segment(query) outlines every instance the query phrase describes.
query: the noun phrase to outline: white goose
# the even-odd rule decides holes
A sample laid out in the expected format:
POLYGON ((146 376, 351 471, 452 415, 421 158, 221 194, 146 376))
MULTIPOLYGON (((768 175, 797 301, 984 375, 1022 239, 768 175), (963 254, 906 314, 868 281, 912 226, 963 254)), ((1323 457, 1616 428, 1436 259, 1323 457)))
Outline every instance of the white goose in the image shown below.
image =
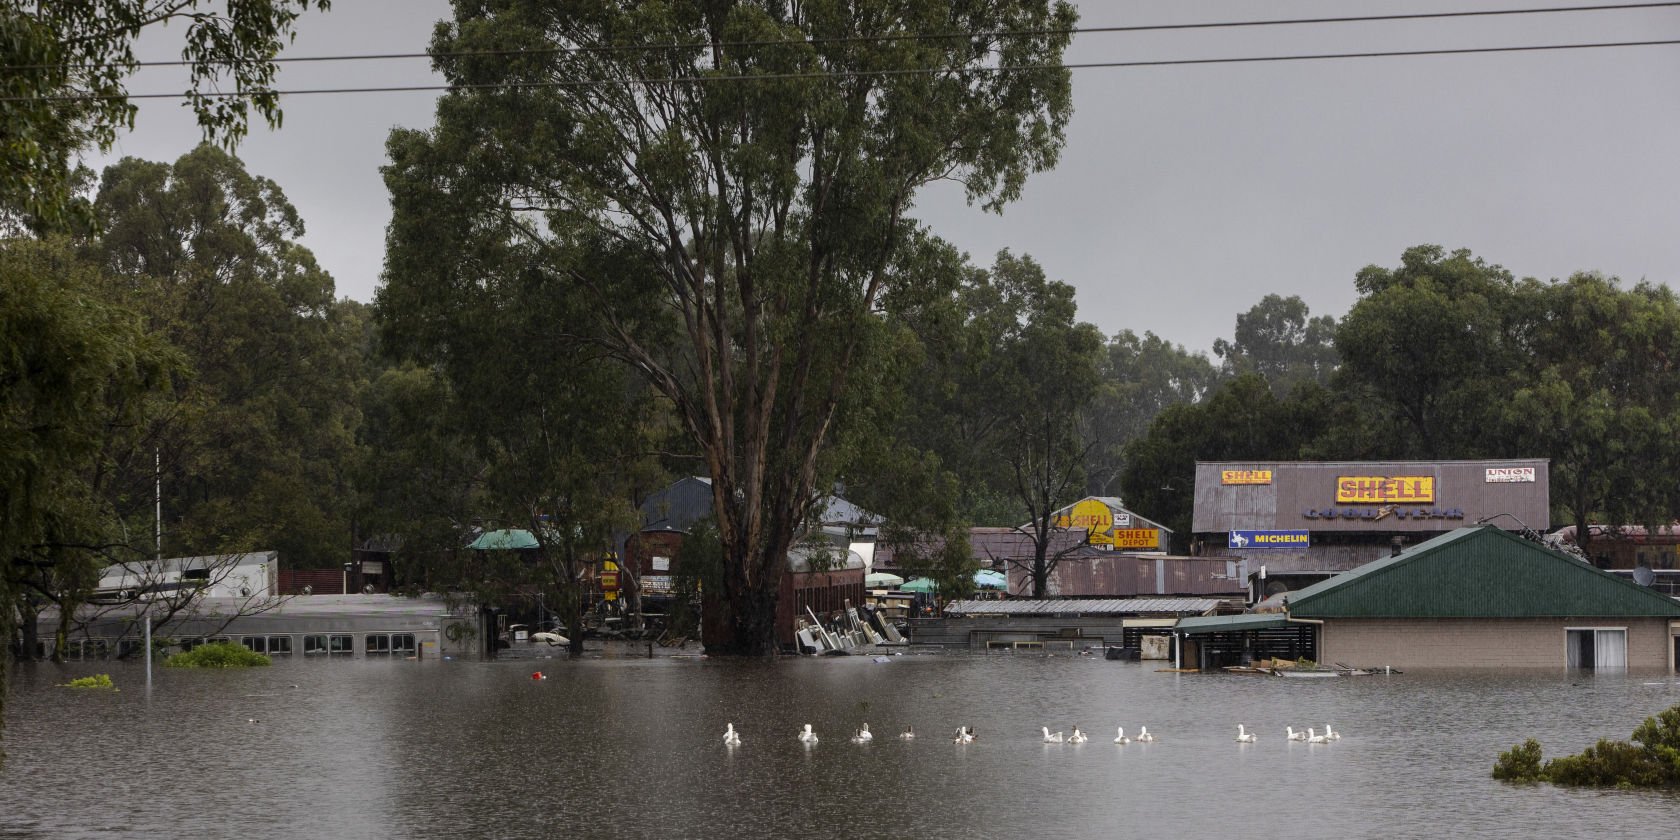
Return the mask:
POLYGON ((1238 731, 1235 741, 1246 743, 1253 743, 1257 741, 1257 737, 1255 733, 1250 733, 1246 732, 1244 725, 1240 723, 1237 725, 1238 731))
POLYGON ((912 727, 907 725, 904 732, 899 734, 899 739, 908 741, 915 739, 915 734, 912 727))
POLYGON ((1077 726, 1073 726, 1072 734, 1066 739, 1070 743, 1084 743, 1088 740, 1087 736, 1082 733, 1077 726))
POLYGON ((1342 737, 1339 733, 1335 733, 1327 722, 1324 737, 1328 740, 1338 740, 1342 737))
POLYGON ((814 744, 818 742, 818 736, 814 732, 810 724, 805 724, 802 731, 798 734, 798 739, 802 742, 809 744, 814 744))
POLYGON ((736 746, 741 744, 741 739, 738 733, 734 730, 732 722, 726 725, 726 731, 723 736, 723 743, 730 746, 736 746))
POLYGON ((864 722, 857 734, 858 740, 863 741, 870 741, 873 737, 869 729, 867 722, 864 722))
POLYGON ((1117 727, 1117 736, 1113 742, 1117 744, 1126 744, 1132 740, 1125 735, 1123 727, 1117 727))
POLYGON ((1287 739, 1293 741, 1304 741, 1308 739, 1308 733, 1304 731, 1296 731, 1290 726, 1286 726, 1287 739))
POLYGON ((1140 742, 1151 742, 1156 739, 1149 733, 1146 726, 1141 726, 1136 740, 1140 742))
POLYGON ((1309 726, 1307 742, 1313 744, 1318 744, 1327 743, 1330 739, 1323 735, 1318 735, 1314 729, 1309 726))
POLYGON ((1059 732, 1054 733, 1050 733, 1047 727, 1041 727, 1044 742, 1049 743, 1064 743, 1064 738, 1063 733, 1059 732))
POLYGON ((972 727, 966 726, 958 728, 953 739, 953 743, 962 744, 972 743, 974 738, 972 727))

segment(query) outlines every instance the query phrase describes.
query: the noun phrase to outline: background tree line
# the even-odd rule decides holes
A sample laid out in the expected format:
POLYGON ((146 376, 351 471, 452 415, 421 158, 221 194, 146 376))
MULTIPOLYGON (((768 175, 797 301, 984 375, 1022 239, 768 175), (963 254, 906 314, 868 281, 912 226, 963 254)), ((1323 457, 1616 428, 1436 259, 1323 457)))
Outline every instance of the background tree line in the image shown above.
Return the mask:
MULTIPOLYGON (((6 622, 46 602, 74 603, 106 561, 147 554, 154 463, 162 469, 167 555, 281 548, 290 566, 336 566, 368 534, 399 536, 404 584, 487 594, 551 590, 558 604, 640 499, 676 475, 711 476, 722 582, 743 653, 763 649, 784 551, 808 529, 815 498, 836 488, 910 532, 948 537, 921 562, 956 586, 974 561, 959 545, 969 524, 1023 527, 1038 545, 1033 578, 1048 576, 1051 513, 1085 494, 1122 496, 1129 507, 1187 533, 1193 461, 1222 458, 1550 457, 1559 521, 1659 521, 1673 516, 1675 303, 1666 287, 1580 274, 1561 281, 1518 280, 1469 254, 1424 245, 1354 278, 1360 299, 1342 319, 1312 315, 1299 298, 1265 295, 1207 357, 1149 333, 1106 335, 1078 318, 1072 289, 1025 256, 1002 252, 981 266, 913 218, 916 191, 936 179, 958 179, 987 210, 1004 207, 1032 172, 1054 165, 1071 111, 1068 73, 1057 66, 1075 13, 1064 3, 675 3, 651 12, 497 0, 460 5, 432 44, 442 71, 461 88, 441 99, 435 127, 392 133, 386 178, 394 204, 384 284, 373 308, 335 299, 331 280, 297 242, 303 224, 278 187, 211 145, 169 163, 123 160, 96 179, 71 163, 78 149, 108 144, 131 111, 116 97, 80 109, 7 102, 7 121, 37 128, 0 185, 8 286, 5 298, 3 498, 6 622), (537 568, 498 566, 459 549, 473 528, 527 527, 543 542, 537 568), (995 63, 1047 68, 1014 74, 978 72, 995 63), (482 58, 526 49, 518 62, 482 58)), ((14 62, 67 68, 10 82, 29 95, 69 90, 120 94, 129 42, 142 27, 197 5, 129 2, 114 25, 78 2, 5 10, 14 62)), ((321 4, 298 0, 241 7, 251 20, 200 16, 188 56, 259 86, 295 14, 321 4)), ((212 140, 238 136, 246 114, 197 100, 212 140)))

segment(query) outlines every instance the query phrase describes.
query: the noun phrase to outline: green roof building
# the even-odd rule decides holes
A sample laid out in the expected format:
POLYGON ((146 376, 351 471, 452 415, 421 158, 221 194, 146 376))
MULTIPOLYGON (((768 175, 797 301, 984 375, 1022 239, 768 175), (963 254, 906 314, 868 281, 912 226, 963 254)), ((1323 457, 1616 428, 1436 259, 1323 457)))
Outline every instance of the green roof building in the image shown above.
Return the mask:
POLYGON ((1578 559, 1487 525, 1458 529, 1288 595, 1288 622, 1319 624, 1318 660, 1362 666, 1429 667, 1548 667, 1676 669, 1676 641, 1680 634, 1680 601, 1596 569, 1578 559))

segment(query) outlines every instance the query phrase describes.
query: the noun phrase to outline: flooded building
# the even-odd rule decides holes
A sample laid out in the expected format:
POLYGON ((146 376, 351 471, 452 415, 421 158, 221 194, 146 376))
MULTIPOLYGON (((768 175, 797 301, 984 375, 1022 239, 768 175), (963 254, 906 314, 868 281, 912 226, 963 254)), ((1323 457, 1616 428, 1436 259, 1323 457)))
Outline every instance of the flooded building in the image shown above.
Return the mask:
POLYGON ((1319 661, 1365 667, 1578 668, 1676 670, 1680 625, 1680 601, 1600 570, 1579 559, 1488 525, 1459 529, 1287 595, 1281 601, 1281 611, 1183 622, 1180 637, 1237 631, 1312 630, 1319 661))
POLYGON ((913 620, 909 625, 909 639, 912 644, 984 650, 1009 649, 1075 649, 1116 647, 1138 649, 1145 658, 1166 659, 1170 654, 1170 634, 1181 617, 1205 616, 1233 606, 1231 602, 1215 598, 1129 598, 1107 599, 971 600, 950 603, 941 618, 913 620), (1148 644, 1151 639, 1160 641, 1159 646, 1148 644))
MULTIPOLYGON (((788 574, 783 575, 777 602, 776 633, 778 643, 787 649, 796 646, 795 622, 815 616, 826 621, 848 604, 855 606, 864 604, 865 578, 871 567, 879 518, 837 496, 820 498, 814 515, 817 525, 810 541, 791 547, 788 558, 788 574)), ((678 558, 684 539, 694 525, 713 516, 712 482, 708 477, 687 477, 671 484, 642 502, 642 527, 622 539, 619 549, 625 569, 632 572, 644 596, 654 599, 671 597, 679 566, 678 558)), ((731 631, 714 591, 702 593, 702 642, 716 644, 731 631)))
POLYGON ((1192 521, 1192 555, 1231 558, 1240 564, 1239 574, 1251 582, 1254 601, 1274 597, 1382 558, 1464 526, 1486 523, 1514 533, 1547 531, 1550 523, 1548 461, 1542 458, 1449 461, 1197 462, 1192 521))

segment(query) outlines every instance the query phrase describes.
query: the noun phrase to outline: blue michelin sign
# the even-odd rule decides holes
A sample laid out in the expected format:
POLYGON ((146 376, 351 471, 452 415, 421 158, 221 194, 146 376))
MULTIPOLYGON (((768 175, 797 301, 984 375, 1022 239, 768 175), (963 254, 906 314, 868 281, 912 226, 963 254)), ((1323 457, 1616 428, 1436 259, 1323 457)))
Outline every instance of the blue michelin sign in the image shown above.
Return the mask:
POLYGON ((1228 536, 1228 547, 1236 549, 1265 549, 1302 548, 1309 545, 1309 530, 1231 530, 1228 536))

